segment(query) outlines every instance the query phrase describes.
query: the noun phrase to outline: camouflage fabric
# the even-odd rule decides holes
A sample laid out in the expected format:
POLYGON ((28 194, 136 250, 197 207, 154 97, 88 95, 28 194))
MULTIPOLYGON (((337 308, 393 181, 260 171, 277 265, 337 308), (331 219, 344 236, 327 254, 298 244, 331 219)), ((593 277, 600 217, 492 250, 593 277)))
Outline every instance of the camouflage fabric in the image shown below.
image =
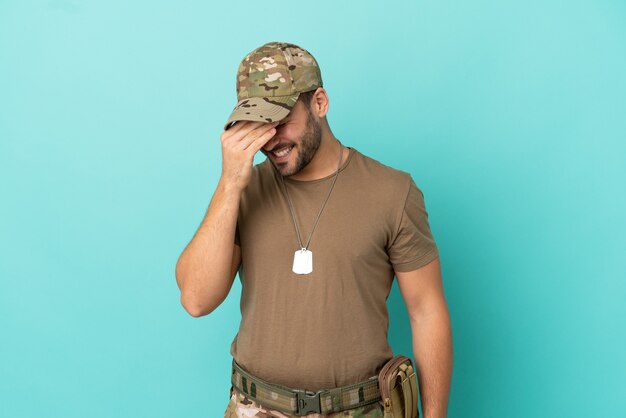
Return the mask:
MULTIPOLYGON (((281 412, 264 407, 246 397, 245 395, 235 390, 233 390, 223 418, 250 418, 254 417, 263 418, 291 418, 296 417, 293 415, 287 415, 281 412)), ((327 415, 311 413, 304 416, 308 418, 338 418, 342 417, 363 418, 383 418, 384 414, 384 409, 382 401, 364 406, 327 415)))
MULTIPOLYGON (((244 370, 233 358, 231 378, 231 387, 246 396, 252 401, 257 402, 269 408, 290 413, 297 410, 297 401, 293 390, 261 379, 244 370)), ((381 399, 377 376, 372 376, 368 380, 337 388, 321 391, 318 399, 321 413, 329 415, 333 412, 340 411, 346 408, 351 409, 372 404, 381 399)))
POLYGON ((238 102, 225 125, 224 130, 228 128, 231 122, 243 120, 270 122, 283 119, 295 104, 300 93, 313 90, 323 85, 320 70, 317 62, 313 56, 303 48, 294 44, 283 42, 269 42, 248 53, 241 62, 238 69, 236 84, 238 102))
POLYGON ((308 51, 294 44, 281 42, 269 42, 246 55, 239 66, 236 86, 238 100, 254 97, 290 96, 300 92, 311 90, 322 85, 321 74, 316 60, 308 51))

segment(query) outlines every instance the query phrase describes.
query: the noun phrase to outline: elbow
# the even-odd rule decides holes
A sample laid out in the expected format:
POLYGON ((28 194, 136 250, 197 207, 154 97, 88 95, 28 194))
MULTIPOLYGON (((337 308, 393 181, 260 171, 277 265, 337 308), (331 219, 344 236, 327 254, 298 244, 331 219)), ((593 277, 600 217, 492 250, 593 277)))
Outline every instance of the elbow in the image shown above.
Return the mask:
POLYGON ((199 302, 196 297, 195 297, 185 290, 184 282, 185 284, 184 273, 182 270, 180 260, 176 265, 175 271, 175 275, 177 284, 180 291, 180 302, 182 306, 189 315, 196 318, 204 316, 209 314, 212 310, 208 310, 203 306, 199 302))
POLYGON ((197 277, 190 276, 177 265, 175 273, 178 286, 180 290, 180 303, 188 314, 196 318, 208 315, 218 307, 226 297, 228 292, 225 293, 218 288, 211 286, 207 289, 198 289, 194 287, 194 283, 213 283, 217 281, 206 277, 201 280, 197 277))
POLYGON ((197 318, 208 315, 211 311, 206 311, 200 308, 190 308, 184 307, 188 314, 192 317, 197 318))
POLYGON ((208 315, 216 309, 217 305, 213 304, 206 304, 202 303, 194 298, 189 297, 185 292, 181 292, 181 296, 180 300, 181 304, 187 313, 192 317, 197 318, 208 315))

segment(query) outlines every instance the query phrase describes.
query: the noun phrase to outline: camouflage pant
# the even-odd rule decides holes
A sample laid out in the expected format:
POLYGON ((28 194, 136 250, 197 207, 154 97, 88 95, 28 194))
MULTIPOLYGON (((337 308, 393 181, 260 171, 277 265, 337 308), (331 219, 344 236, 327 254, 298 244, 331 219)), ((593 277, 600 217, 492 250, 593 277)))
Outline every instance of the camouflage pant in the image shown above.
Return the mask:
MULTIPOLYGON (((223 418, 291 418, 295 416, 263 407, 248 398, 243 394, 233 389, 232 394, 223 418)), ((306 418, 338 418, 342 417, 363 418, 383 418, 384 412, 382 400, 378 402, 364 406, 327 415, 323 415, 315 413, 305 415, 306 418)))

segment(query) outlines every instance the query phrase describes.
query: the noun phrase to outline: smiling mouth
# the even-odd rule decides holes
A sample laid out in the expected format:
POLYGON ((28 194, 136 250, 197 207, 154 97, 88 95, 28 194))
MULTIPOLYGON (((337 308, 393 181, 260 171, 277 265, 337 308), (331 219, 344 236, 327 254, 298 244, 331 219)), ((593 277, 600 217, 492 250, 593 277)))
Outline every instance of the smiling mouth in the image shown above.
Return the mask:
POLYGON ((292 145, 280 149, 278 150, 271 151, 272 154, 278 158, 282 158, 287 156, 291 151, 294 147, 294 145, 292 145))

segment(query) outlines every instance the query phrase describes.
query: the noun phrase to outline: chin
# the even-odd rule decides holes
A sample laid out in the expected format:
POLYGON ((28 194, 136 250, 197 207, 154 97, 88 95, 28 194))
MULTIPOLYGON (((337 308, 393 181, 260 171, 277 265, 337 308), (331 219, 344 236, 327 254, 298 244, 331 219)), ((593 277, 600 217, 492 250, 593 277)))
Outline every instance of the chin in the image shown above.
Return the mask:
POLYGON ((271 162, 278 171, 283 177, 287 177, 296 174, 298 170, 296 166, 297 160, 297 156, 292 156, 288 161, 277 163, 271 158, 273 157, 268 156, 271 162))
POLYGON ((284 177, 288 177, 294 174, 295 174, 293 167, 285 166, 281 166, 283 167, 277 167, 280 174, 284 177))

